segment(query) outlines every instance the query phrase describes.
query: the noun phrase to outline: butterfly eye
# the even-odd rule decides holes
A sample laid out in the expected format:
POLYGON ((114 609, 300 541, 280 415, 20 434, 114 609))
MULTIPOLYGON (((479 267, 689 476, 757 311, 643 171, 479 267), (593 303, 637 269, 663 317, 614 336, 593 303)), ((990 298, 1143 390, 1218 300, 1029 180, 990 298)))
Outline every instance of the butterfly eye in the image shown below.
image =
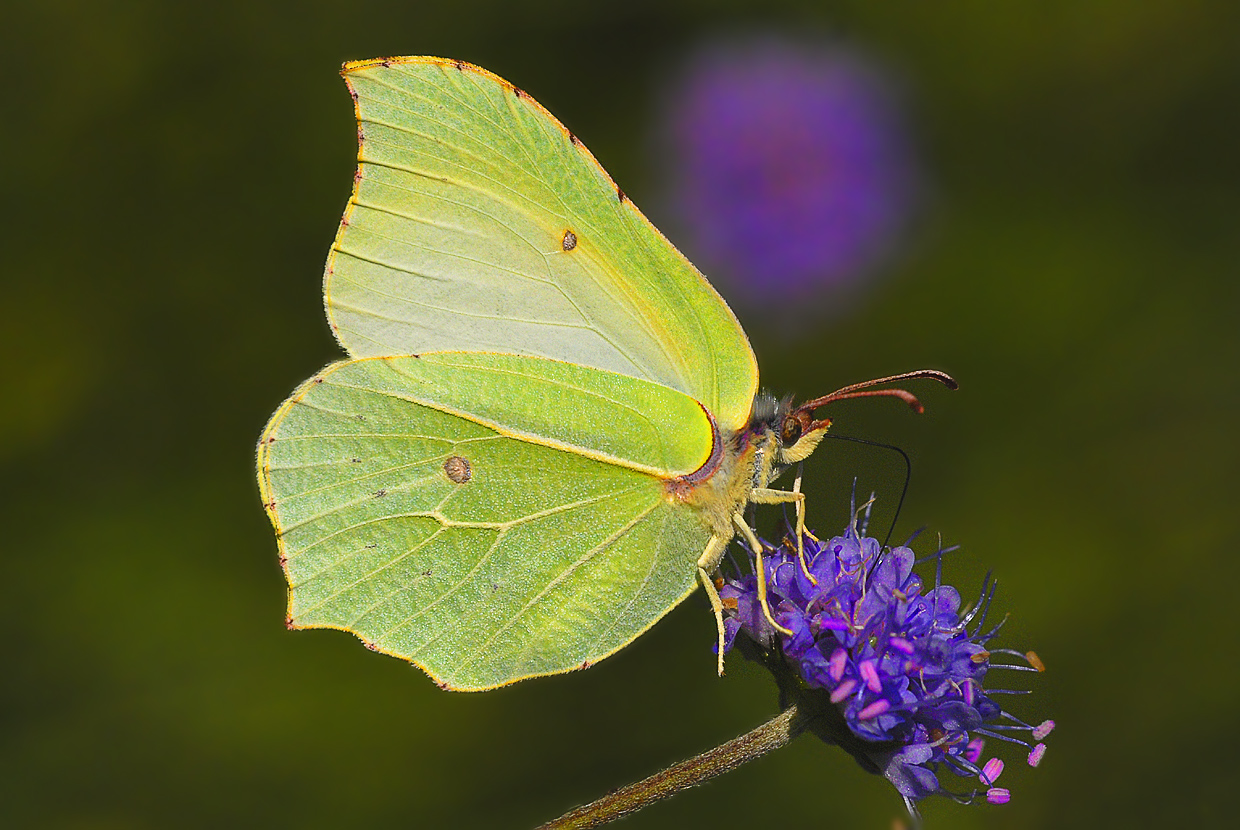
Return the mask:
POLYGON ((784 419, 781 430, 781 440, 784 445, 788 446, 794 443, 800 438, 802 431, 802 426, 799 420, 793 415, 789 415, 784 419))

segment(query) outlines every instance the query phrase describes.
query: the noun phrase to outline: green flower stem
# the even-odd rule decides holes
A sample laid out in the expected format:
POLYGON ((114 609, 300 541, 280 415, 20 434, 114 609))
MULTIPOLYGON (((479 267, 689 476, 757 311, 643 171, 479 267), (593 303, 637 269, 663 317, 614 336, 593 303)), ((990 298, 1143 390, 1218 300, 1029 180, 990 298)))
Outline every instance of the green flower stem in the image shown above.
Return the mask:
POLYGON ((619 789, 541 826, 537 830, 574 830, 597 827, 635 812, 648 805, 720 775, 786 744, 806 729, 813 717, 806 714, 794 703, 776 717, 748 733, 690 759, 678 763, 641 781, 619 789))

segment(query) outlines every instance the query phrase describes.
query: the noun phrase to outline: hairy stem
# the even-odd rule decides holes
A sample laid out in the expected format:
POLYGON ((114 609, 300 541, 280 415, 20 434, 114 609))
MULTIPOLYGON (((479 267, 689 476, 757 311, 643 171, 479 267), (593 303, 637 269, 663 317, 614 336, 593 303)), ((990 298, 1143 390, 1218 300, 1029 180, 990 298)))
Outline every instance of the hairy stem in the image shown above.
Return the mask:
POLYGON ((794 703, 776 717, 748 733, 690 759, 678 763, 641 781, 616 790, 591 803, 578 808, 557 819, 540 826, 537 830, 574 830, 597 827, 637 811, 648 805, 720 775, 786 744, 806 729, 812 717, 805 714, 794 703))

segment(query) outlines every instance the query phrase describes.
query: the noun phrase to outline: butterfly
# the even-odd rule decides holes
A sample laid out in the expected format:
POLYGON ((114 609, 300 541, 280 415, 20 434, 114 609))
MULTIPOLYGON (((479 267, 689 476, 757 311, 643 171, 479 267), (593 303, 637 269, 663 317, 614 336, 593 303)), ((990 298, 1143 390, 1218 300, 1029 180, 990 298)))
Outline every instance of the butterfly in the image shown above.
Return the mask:
POLYGON ((736 317, 707 281, 639 211, 574 135, 525 92, 477 66, 441 58, 408 57, 346 63, 342 72, 357 108, 359 154, 354 189, 327 262, 323 291, 331 329, 349 356, 306 380, 273 415, 258 445, 258 481, 289 585, 288 626, 351 630, 371 649, 412 661, 446 689, 476 690, 590 666, 627 645, 702 584, 719 627, 722 673, 722 606, 712 577, 726 548, 736 535, 761 551, 743 512, 750 503, 792 503, 803 522, 803 493, 769 486, 782 471, 810 455, 831 423, 814 412, 832 400, 870 394, 912 395, 873 385, 913 377, 950 378, 929 370, 851 386, 796 407, 759 393, 757 359, 736 317))

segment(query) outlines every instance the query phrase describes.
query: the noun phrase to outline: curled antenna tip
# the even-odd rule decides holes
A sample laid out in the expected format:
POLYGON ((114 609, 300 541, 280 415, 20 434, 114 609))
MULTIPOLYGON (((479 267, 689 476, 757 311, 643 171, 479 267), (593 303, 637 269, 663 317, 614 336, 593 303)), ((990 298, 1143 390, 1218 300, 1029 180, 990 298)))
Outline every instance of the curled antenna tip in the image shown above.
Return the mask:
POLYGON ((875 382, 887 382, 917 379, 928 379, 937 381, 951 390, 957 390, 959 386, 958 382, 951 376, 945 372, 931 369, 922 369, 885 378, 875 382))

